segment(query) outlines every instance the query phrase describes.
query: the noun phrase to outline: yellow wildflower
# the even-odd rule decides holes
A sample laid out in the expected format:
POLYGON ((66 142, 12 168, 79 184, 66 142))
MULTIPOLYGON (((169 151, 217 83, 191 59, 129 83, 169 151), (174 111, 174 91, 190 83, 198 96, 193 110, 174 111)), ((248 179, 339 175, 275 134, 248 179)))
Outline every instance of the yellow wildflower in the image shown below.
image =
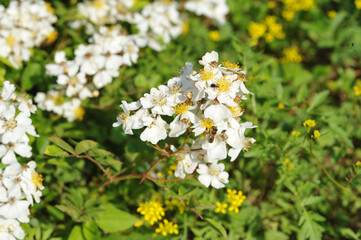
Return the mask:
POLYGON ((138 208, 137 211, 138 212, 143 215, 145 220, 147 221, 152 225, 162 219, 162 218, 165 214, 164 208, 163 207, 161 203, 153 200, 143 203, 140 203, 138 208))
POLYGON ((183 22, 182 29, 182 35, 187 35, 189 32, 189 23, 190 22, 187 21, 183 22))
POLYGON ((179 232, 178 229, 178 225, 168 221, 169 220, 165 219, 164 218, 163 223, 160 223, 158 228, 156 229, 155 230, 156 233, 160 233, 164 236, 167 236, 169 234, 176 234, 176 236, 179 232))
POLYGON ((134 226, 134 227, 138 228, 142 226, 144 222, 143 221, 139 221, 135 223, 134 226))
POLYGON ((358 167, 361 167, 361 161, 358 161, 354 164, 358 167))
POLYGON ((316 126, 316 122, 313 120, 310 119, 305 121, 304 122, 303 124, 305 128, 306 127, 312 128, 316 126))
POLYGON ((302 61, 302 55, 300 55, 298 47, 294 46, 293 47, 287 48, 283 50, 283 57, 279 60, 283 63, 292 62, 298 63, 302 61))
POLYGON ((300 134, 300 132, 298 131, 293 130, 291 134, 293 136, 297 138, 300 134))
POLYGON ((81 106, 77 107, 74 111, 75 119, 78 121, 82 121, 85 113, 85 109, 82 107, 81 106))
POLYGON ((282 109, 281 110, 285 108, 285 105, 284 104, 280 102, 278 105, 278 109, 282 109))
POLYGON ((229 189, 227 189, 227 201, 230 205, 229 207, 229 211, 233 211, 236 213, 240 212, 239 211, 239 208, 242 204, 246 198, 247 197, 243 195, 242 191, 233 190, 229 189))
POLYGON ((360 96, 361 94, 361 81, 359 80, 357 80, 353 88, 355 95, 356 96, 360 96))
POLYGON ((217 201, 216 204, 217 208, 215 210, 216 214, 217 213, 221 212, 222 214, 226 214, 226 210, 228 205, 227 203, 223 203, 223 205, 221 202, 217 201))
POLYGON ((357 9, 361 9, 361 0, 355 0, 355 4, 357 9))
POLYGON ((166 209, 169 210, 174 210, 175 206, 177 207, 180 214, 183 214, 185 210, 186 206, 186 204, 182 201, 178 199, 173 198, 173 199, 169 201, 170 200, 166 200, 166 209))
POLYGON ((266 25, 262 23, 252 22, 251 22, 248 27, 248 31, 251 37, 251 38, 256 39, 261 37, 264 36, 264 35, 266 31, 266 25))
POLYGON ((289 170, 292 170, 294 167, 294 163, 292 161, 291 162, 289 158, 286 158, 283 163, 285 167, 289 170))
POLYGON ((209 37, 211 41, 218 42, 220 39, 220 35, 219 31, 210 31, 209 33, 209 37))
POLYGON ((269 1, 268 4, 268 8, 270 9, 274 9, 277 5, 276 1, 269 1))
POLYGON ((335 18, 337 16, 337 12, 333 10, 332 11, 328 11, 327 14, 330 18, 335 18))
POLYGON ((318 139, 320 136, 320 134, 319 130, 314 130, 313 135, 311 137, 315 139, 318 139))

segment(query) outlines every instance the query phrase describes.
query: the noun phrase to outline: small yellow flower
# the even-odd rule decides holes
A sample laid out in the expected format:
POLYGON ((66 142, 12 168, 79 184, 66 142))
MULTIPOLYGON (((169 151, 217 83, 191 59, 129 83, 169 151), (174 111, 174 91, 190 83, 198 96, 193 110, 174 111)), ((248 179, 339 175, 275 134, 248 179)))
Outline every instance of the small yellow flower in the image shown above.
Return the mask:
POLYGON ((155 233, 160 233, 164 236, 167 236, 169 234, 179 234, 178 227, 178 225, 168 221, 169 220, 165 219, 164 218, 163 223, 160 223, 158 228, 156 230, 155 228, 155 233))
POLYGON ((269 1, 268 4, 268 8, 270 9, 274 9, 277 5, 276 1, 269 1))
POLYGON ((313 120, 309 119, 309 120, 304 121, 303 126, 306 127, 312 128, 316 126, 316 122, 313 120))
POLYGON ((220 39, 220 35, 219 31, 210 31, 209 33, 209 37, 211 41, 218 42, 220 39))
POLYGON ((361 81, 359 80, 357 80, 353 88, 355 96, 360 96, 361 94, 361 81))
POLYGON ((294 46, 293 47, 287 48, 283 50, 283 57, 280 59, 281 63, 285 63, 292 62, 298 63, 302 61, 302 56, 299 52, 299 51, 298 47, 294 46))
POLYGON ((226 210, 228 205, 227 203, 222 203, 218 201, 216 203, 217 208, 215 210, 216 214, 217 213, 221 212, 222 214, 226 214, 226 210))
POLYGON ((261 23, 253 22, 251 22, 248 27, 248 31, 251 37, 251 38, 256 39, 260 38, 260 37, 264 36, 265 33, 267 29, 265 24, 261 23))
POLYGON ((361 161, 358 161, 354 164, 358 167, 361 167, 361 161))
POLYGON ((189 23, 190 22, 187 21, 183 22, 182 29, 182 35, 187 35, 189 32, 189 23))
POLYGON ((361 0, 355 0, 355 4, 357 9, 361 9, 361 0))
POLYGON ((166 210, 174 210, 176 206, 177 207, 180 214, 183 214, 185 210, 186 206, 186 204, 182 201, 178 199, 176 199, 174 198, 169 201, 170 200, 166 200, 165 205, 166 203, 166 210))
POLYGON ((313 135, 311 137, 315 139, 318 139, 320 136, 320 134, 319 130, 314 130, 313 135))
POLYGON ((337 12, 333 10, 332 11, 328 11, 327 13, 328 17, 333 18, 335 18, 337 16, 337 12))
POLYGON ((134 227, 138 228, 142 226, 144 222, 143 221, 139 221, 135 223, 134 226, 134 227))
POLYGON ((82 107, 80 106, 74 110, 75 119, 78 121, 82 121, 85 114, 85 109, 82 107))
POLYGON ((294 163, 292 161, 291 162, 289 158, 286 158, 283 163, 286 168, 288 168, 288 170, 292 170, 294 167, 294 163))
POLYGON ((293 130, 291 133, 291 135, 297 138, 300 134, 300 132, 298 131, 293 130))
POLYGON ((280 102, 278 105, 278 109, 282 109, 281 110, 285 108, 285 105, 284 104, 280 102))
POLYGON ((144 203, 140 203, 138 208, 137 211, 138 212, 143 215, 145 220, 147 221, 152 225, 162 219, 162 218, 165 214, 165 213, 164 209, 161 203, 154 200, 152 200, 144 203))
POLYGON ((233 211, 236 213, 240 212, 239 211, 239 208, 242 204, 246 198, 245 194, 244 196, 242 192, 242 191, 233 190, 229 189, 227 189, 227 201, 230 205, 229 207, 229 211, 233 211))

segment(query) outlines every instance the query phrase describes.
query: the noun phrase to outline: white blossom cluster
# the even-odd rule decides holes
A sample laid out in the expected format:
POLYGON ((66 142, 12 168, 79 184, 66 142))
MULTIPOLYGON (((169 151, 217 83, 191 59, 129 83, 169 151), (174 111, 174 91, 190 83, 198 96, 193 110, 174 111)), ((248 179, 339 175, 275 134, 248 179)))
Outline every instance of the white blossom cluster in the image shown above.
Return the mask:
MULTIPOLYGON (((182 33, 184 21, 179 10, 179 4, 175 1, 169 1, 157 0, 147 5, 138 11, 131 11, 136 1, 129 0, 97 0, 93 1, 86 1, 78 4, 78 11, 93 23, 84 19, 70 23, 72 27, 86 26, 87 32, 92 35, 88 45, 81 44, 75 49, 75 59, 67 59, 64 52, 60 51, 55 54, 55 63, 46 65, 46 73, 57 78, 57 83, 51 90, 46 93, 39 92, 34 99, 39 108, 65 117, 68 121, 81 120, 84 114, 84 110, 81 106, 82 100, 99 96, 99 89, 112 82, 113 78, 119 75, 118 69, 122 66, 131 66, 137 62, 140 49, 148 46, 157 51, 161 51, 165 45, 182 33), (133 25, 137 30, 137 34, 129 34, 118 23, 126 22, 133 25)), ((205 4, 210 10, 219 9, 218 4, 205 4)))
POLYGON ((35 171, 36 164, 33 160, 22 166, 17 160, 16 154, 26 159, 32 156, 28 134, 37 137, 30 115, 35 112, 36 108, 33 104, 31 100, 28 100, 24 97, 18 97, 15 93, 15 86, 8 81, 5 81, 3 87, 0 92, 0 153, 1 163, 5 166, 4 170, 0 168, 0 239, 22 239, 26 236, 19 223, 28 223, 30 213, 29 206, 34 204, 34 199, 38 203, 42 195, 41 190, 44 188, 42 184, 42 176, 35 171))
MULTIPOLYGON (((195 139, 190 146, 186 145, 186 150, 178 152, 175 156, 178 161, 175 176, 182 178, 196 171, 199 175, 198 180, 207 187, 222 188, 228 181, 228 174, 225 170, 225 165, 218 162, 230 156, 230 161, 234 161, 242 150, 247 151, 255 140, 244 135, 246 129, 256 127, 250 122, 239 122, 244 111, 241 106, 241 101, 247 99, 246 94, 251 94, 244 85, 246 72, 241 70, 238 65, 227 62, 219 63, 218 52, 205 53, 200 63, 204 67, 198 72, 194 71, 192 63, 188 63, 181 69, 180 76, 171 78, 166 85, 162 85, 152 89, 136 102, 129 103, 122 101, 121 107, 124 112, 118 115, 113 127, 117 127, 121 125, 126 134, 133 134, 133 129, 143 129, 139 139, 155 144, 168 137, 175 138, 187 133, 194 133, 195 139), (168 124, 161 116, 170 116, 174 119, 168 124)), ((174 153, 177 149, 172 145, 171 149, 174 153)))
POLYGON ((226 2, 226 0, 187 0, 184 6, 186 10, 193 12, 197 15, 200 16, 202 15, 215 20, 220 24, 225 24, 226 20, 226 16, 229 12, 229 8, 226 2))
POLYGON ((1 5, 0 6, 0 56, 6 58, 17 68, 22 65, 22 61, 28 61, 31 54, 30 49, 36 46, 40 46, 54 31, 52 24, 56 22, 57 18, 53 13, 53 10, 50 5, 42 0, 33 1, 31 0, 22 1, 16 0, 12 0, 7 8, 1 5))

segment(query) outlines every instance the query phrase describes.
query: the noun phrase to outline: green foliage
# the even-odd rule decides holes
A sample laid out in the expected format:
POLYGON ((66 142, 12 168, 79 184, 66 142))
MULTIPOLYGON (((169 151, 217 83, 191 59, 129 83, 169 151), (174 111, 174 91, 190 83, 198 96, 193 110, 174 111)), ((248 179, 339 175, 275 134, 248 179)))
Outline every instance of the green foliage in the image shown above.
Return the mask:
MULTIPOLYGON (((43 200, 32 208, 31 223, 23 226, 29 239, 43 240, 138 239, 233 239, 311 239, 360 239, 361 180, 358 162, 361 158, 361 96, 357 96, 353 88, 361 75, 361 10, 356 9, 353 1, 320 0, 308 11, 297 11, 291 22, 282 17, 283 3, 276 0, 277 8, 269 8, 268 1, 229 0, 230 12, 224 27, 194 15, 189 16, 189 32, 172 41, 161 53, 146 48, 141 51, 138 63, 134 66, 119 68, 119 76, 100 91, 100 96, 82 103, 86 113, 82 122, 68 122, 63 118, 47 112, 38 110, 32 120, 40 137, 31 139, 34 157, 39 171, 44 177, 43 200), (113 128, 121 101, 134 101, 153 88, 175 76, 186 62, 191 62, 198 68, 197 62, 204 53, 214 50, 220 53, 220 61, 238 62, 242 69, 247 71, 247 88, 254 93, 243 102, 245 110, 241 121, 252 121, 258 128, 245 134, 258 140, 248 152, 243 152, 235 162, 224 162, 231 178, 227 188, 241 190, 247 197, 238 212, 216 213, 216 201, 227 203, 227 191, 205 188, 196 178, 190 177, 181 181, 169 182, 142 178, 161 154, 139 139, 141 130, 135 130, 133 135, 126 135, 121 128, 113 128), (178 225, 179 234, 152 237, 160 222, 150 225, 137 210, 140 203, 156 200, 166 209, 164 218, 178 225), (282 26, 286 38, 268 42, 262 37, 254 47, 247 28, 251 22, 262 22, 267 15, 273 15, 282 26), (302 58, 302 62, 282 62, 283 50, 296 45, 302 58), (316 127, 309 133, 302 123, 310 118, 316 121, 316 127), (209 39, 209 30, 220 30, 220 42, 214 42, 209 39), (314 130, 319 130, 321 136, 317 139, 310 137, 314 130), (172 208, 165 203, 173 200, 180 201, 172 208), (338 13, 333 19, 327 15, 332 9, 338 13), (293 131, 300 132, 299 136, 292 136, 293 131), (143 225, 134 227, 141 220, 143 225)), ((74 31, 68 27, 69 21, 85 18, 76 13, 76 1, 57 1, 52 2, 59 19, 56 26, 60 36, 53 46, 34 50, 30 61, 16 70, 7 59, 0 57, 0 82, 9 79, 33 96, 39 91, 47 91, 57 80, 45 75, 45 65, 52 62, 56 50, 64 50, 69 57, 80 43, 86 43, 89 36, 81 31, 74 31)), ((173 157, 156 165, 149 176, 155 178, 167 176, 171 180, 176 161, 173 157)), ((140 9, 151 1, 143 0, 134 5, 133 10, 140 9)), ((161 147, 171 143, 159 142, 161 147)))

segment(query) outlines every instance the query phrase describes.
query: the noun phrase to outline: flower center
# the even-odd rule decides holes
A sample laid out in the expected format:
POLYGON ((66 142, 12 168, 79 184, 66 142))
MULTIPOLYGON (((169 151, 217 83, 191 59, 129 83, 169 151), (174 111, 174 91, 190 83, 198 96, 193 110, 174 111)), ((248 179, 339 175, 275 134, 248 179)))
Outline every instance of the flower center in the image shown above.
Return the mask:
POLYGON ((236 68, 240 69, 240 65, 239 67, 238 63, 231 63, 228 61, 224 62, 222 62, 222 65, 225 67, 235 69, 236 68))
POLYGON ((177 104, 174 108, 174 111, 176 115, 184 114, 184 113, 188 111, 191 105, 192 104, 188 103, 184 102, 184 103, 177 104))
POLYGON ((225 77, 220 78, 222 79, 217 80, 217 82, 218 88, 217 88, 219 92, 227 92, 229 91, 231 87, 231 82, 232 84, 231 80, 230 80, 225 77))
POLYGON ((213 79, 215 75, 213 72, 214 71, 210 68, 206 68, 208 69, 201 69, 200 72, 202 79, 206 81, 213 79))
POLYGON ((9 35, 6 39, 6 43, 10 46, 13 47, 15 43, 15 37, 10 35, 10 37, 9 35))
POLYGON ((120 113, 117 117, 117 121, 124 122, 125 122, 129 119, 129 115, 123 112, 124 113, 120 113))
POLYGON ((232 113, 234 117, 237 117, 241 115, 244 110, 244 109, 239 106, 234 106, 236 107, 229 107, 229 108, 232 113))
POLYGON ((94 2, 94 6, 99 9, 103 7, 104 6, 104 2, 105 1, 99 0, 94 2))
POLYGON ((165 95, 161 93, 162 94, 154 95, 153 96, 153 102, 157 105, 162 106, 166 105, 167 101, 167 99, 165 95))
POLYGON ((42 187, 43 187, 42 181, 43 183, 43 179, 42 175, 36 172, 35 172, 33 173, 32 174, 32 181, 34 184, 38 189, 42 187))
POLYGON ((212 168, 209 170, 209 174, 212 176, 218 176, 219 174, 219 173, 218 169, 214 168, 212 168))
POLYGON ((214 124, 213 120, 212 120, 209 118, 202 117, 201 119, 202 123, 202 126, 206 128, 206 132, 208 132, 208 130, 210 130, 214 124))
POLYGON ((14 119, 10 119, 12 120, 5 121, 3 127, 5 130, 6 131, 10 131, 17 127, 17 123, 14 119))
POLYGON ((181 85, 176 83, 177 84, 172 85, 169 89, 169 93, 172 95, 174 95, 180 92, 181 88, 181 85))
POLYGON ((185 158, 185 154, 183 153, 179 153, 175 155, 176 160, 179 161, 183 161, 185 158))

